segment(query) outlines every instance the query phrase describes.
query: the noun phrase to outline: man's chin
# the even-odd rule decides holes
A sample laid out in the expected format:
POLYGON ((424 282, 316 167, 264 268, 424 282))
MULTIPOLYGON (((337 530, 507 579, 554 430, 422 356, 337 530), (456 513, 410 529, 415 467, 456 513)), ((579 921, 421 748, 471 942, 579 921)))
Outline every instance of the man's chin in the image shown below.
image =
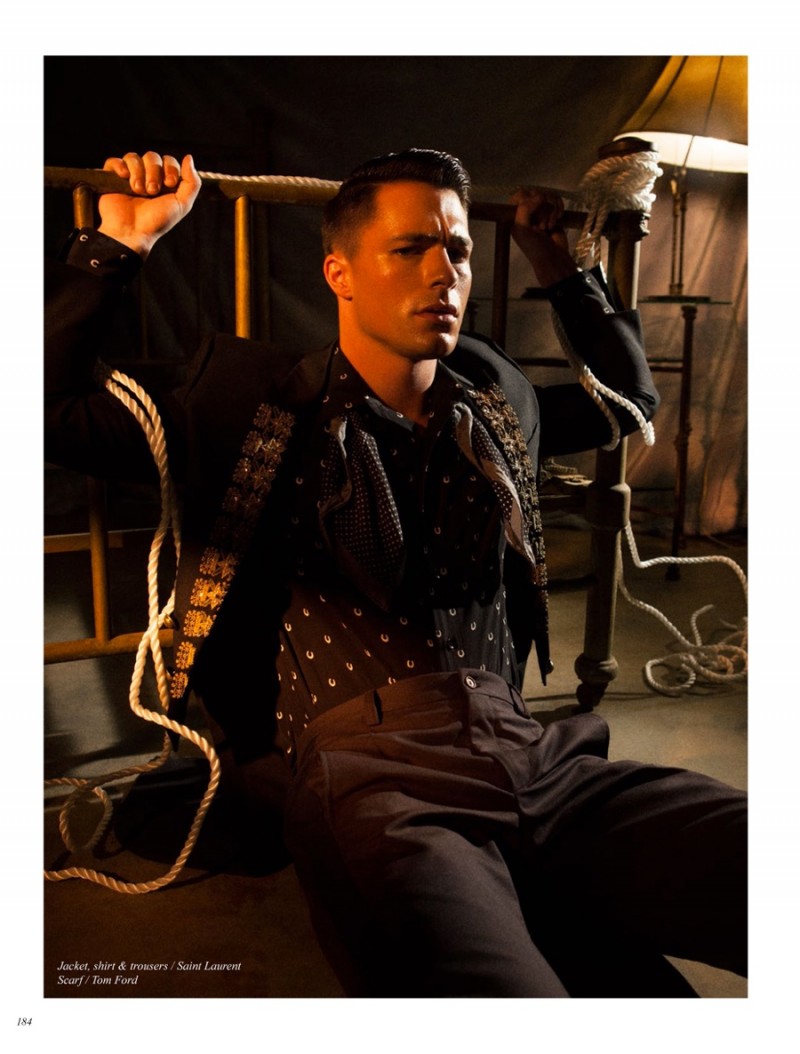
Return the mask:
POLYGON ((458 333, 439 336, 437 340, 433 342, 420 353, 418 357, 420 361, 442 359, 450 355, 454 350, 458 341, 458 333))

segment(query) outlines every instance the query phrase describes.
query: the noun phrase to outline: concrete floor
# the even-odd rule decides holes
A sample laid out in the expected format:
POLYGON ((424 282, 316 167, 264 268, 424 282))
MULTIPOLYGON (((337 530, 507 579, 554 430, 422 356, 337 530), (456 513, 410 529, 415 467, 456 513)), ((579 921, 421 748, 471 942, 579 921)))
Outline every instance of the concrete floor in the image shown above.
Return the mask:
MULTIPOLYGON (((47 882, 44 897, 44 993, 46 998, 302 997, 338 998, 342 991, 318 948, 292 868, 264 858, 256 841, 240 838, 224 798, 213 806, 188 865, 173 885, 145 896, 125 896, 84 881, 47 882), (92 977, 79 986, 59 984, 60 963, 88 963, 92 977), (178 969, 175 963, 233 964, 229 970, 178 969), (167 964, 166 970, 119 970, 121 963, 167 964)), ((598 708, 611 727, 611 756, 689 766, 744 788, 747 778, 747 713, 745 685, 693 690, 675 698, 655 694, 642 682, 642 664, 668 651, 671 636, 662 624, 619 599, 615 653, 621 669, 598 708)), ((127 686, 132 656, 51 666, 46 671, 46 775, 98 774, 153 755, 160 747, 160 732, 127 712, 127 686)), ((84 852, 74 857, 62 849, 57 830, 57 788, 46 792, 44 867, 95 866, 134 881, 150 880, 167 871, 183 845, 198 797, 205 788, 203 772, 189 752, 182 762, 146 780, 123 781, 116 791, 117 814, 94 857, 84 852)), ((559 528, 549 530, 550 577, 568 582, 553 592, 551 613, 556 669, 545 690, 526 680, 525 693, 532 710, 548 720, 574 708, 575 677, 571 664, 582 649, 585 592, 579 585, 588 568, 588 536, 585 531, 559 528)), ((701 628, 739 622, 746 611, 740 584, 728 568, 715 563, 683 568, 679 582, 665 582, 664 568, 636 571, 626 559, 625 581, 636 596, 660 607, 685 634, 693 611, 713 600, 718 609, 701 619, 701 628)), ((83 583, 86 558, 80 554, 48 557, 47 639, 67 639, 88 632, 89 602, 83 583)), ((143 582, 142 546, 111 554, 119 632, 138 627, 143 613, 143 582)), ((675 962, 701 997, 738 998, 748 994, 744 979, 696 963, 675 962)), ((746 546, 728 538, 725 545, 693 538, 686 555, 726 554, 746 569, 746 546)), ((643 559, 667 551, 663 539, 637 537, 643 559)))

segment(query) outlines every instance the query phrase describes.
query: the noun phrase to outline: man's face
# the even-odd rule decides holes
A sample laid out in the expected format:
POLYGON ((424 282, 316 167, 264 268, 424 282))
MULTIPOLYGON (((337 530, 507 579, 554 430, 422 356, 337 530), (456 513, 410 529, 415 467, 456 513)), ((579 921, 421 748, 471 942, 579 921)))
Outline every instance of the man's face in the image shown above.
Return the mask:
POLYGON ((348 257, 340 257, 346 282, 344 299, 349 323, 343 332, 350 341, 358 340, 369 354, 391 353, 414 361, 444 357, 455 348, 471 285, 470 257, 472 248, 466 213, 456 193, 417 182, 400 182, 383 185, 376 190, 373 217, 362 226, 355 239, 356 247, 348 257))

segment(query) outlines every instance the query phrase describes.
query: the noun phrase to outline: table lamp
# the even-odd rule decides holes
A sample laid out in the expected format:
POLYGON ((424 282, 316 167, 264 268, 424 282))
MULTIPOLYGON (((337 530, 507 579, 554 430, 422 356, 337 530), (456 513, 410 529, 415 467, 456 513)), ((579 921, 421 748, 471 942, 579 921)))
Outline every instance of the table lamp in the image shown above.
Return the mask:
POLYGON ((672 56, 651 91, 615 138, 634 136, 655 142, 661 164, 675 166, 670 182, 673 201, 673 226, 670 295, 680 296, 683 292, 683 265, 687 196, 687 168, 716 172, 747 172, 747 56, 672 56))

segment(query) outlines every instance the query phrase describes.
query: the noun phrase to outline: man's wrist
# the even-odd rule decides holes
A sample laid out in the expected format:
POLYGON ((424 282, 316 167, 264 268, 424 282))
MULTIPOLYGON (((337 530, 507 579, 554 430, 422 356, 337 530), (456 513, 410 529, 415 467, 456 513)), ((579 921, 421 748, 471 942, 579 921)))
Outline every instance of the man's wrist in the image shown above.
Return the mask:
POLYGON ((98 233, 124 246, 137 254, 142 260, 146 259, 153 247, 156 239, 135 232, 121 231, 111 228, 102 222, 98 229, 98 233))

